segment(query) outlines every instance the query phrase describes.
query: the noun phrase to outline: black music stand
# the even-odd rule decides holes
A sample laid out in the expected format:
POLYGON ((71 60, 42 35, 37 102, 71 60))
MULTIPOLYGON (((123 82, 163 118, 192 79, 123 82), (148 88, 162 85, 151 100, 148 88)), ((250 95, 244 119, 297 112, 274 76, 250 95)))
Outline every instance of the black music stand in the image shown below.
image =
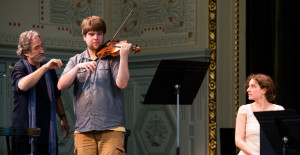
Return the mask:
POLYGON ((181 154, 180 153, 179 140, 179 104, 184 105, 191 105, 193 102, 196 95, 207 72, 208 67, 210 62, 189 61, 177 60, 162 60, 159 65, 153 78, 146 95, 143 104, 177 104, 177 142, 176 149, 177 155, 181 154))
POLYGON ((300 154, 300 118, 296 111, 292 109, 286 109, 288 110, 273 111, 257 112, 253 112, 260 124, 260 154, 267 155, 281 155, 279 154, 288 155, 293 155, 300 154))

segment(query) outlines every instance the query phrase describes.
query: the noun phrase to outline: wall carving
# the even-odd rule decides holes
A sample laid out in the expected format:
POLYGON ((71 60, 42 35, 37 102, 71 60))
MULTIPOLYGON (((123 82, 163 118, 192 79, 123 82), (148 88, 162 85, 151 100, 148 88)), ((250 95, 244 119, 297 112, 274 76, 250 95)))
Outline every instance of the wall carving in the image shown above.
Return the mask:
POLYGON ((143 154, 152 154, 154 153, 164 155, 162 154, 167 154, 171 151, 173 143, 174 145, 176 135, 175 131, 176 131, 175 123, 173 119, 172 112, 170 106, 160 105, 147 105, 143 106, 142 112, 138 119, 136 123, 137 124, 134 130, 135 130, 135 134, 137 139, 136 143, 138 143, 142 149, 143 154))
POLYGON ((105 2, 101 0, 52 0, 48 1, 40 0, 36 2, 21 1, 17 7, 12 0, 0 6, 0 10, 9 16, 0 19, 3 23, 0 27, 0 45, 16 45, 20 33, 27 30, 32 29, 39 31, 44 39, 44 43, 47 48, 81 50, 86 47, 82 39, 80 26, 83 18, 92 15, 98 15, 107 18, 112 18, 112 29, 107 30, 116 32, 127 16, 133 8, 134 12, 130 17, 122 29, 118 34, 119 39, 125 38, 131 42, 145 48, 156 48, 177 46, 186 45, 197 45, 196 26, 196 0, 170 0, 166 1, 156 0, 148 0, 138 1, 128 0, 124 1, 112 0, 113 12, 112 17, 105 16, 104 11, 105 2), (17 13, 13 10, 22 10, 23 6, 29 9, 29 13, 17 13))
POLYGON ((217 114, 216 109, 217 111, 216 102, 217 97, 216 90, 217 86, 216 85, 216 65, 217 59, 216 61, 217 50, 216 39, 217 33, 216 35, 217 29, 217 21, 216 17, 217 13, 217 4, 216 0, 209 0, 209 47, 212 51, 212 52, 210 56, 209 77, 209 120, 208 124, 209 128, 209 154, 212 155, 217 154, 217 114))
MULTIPOLYGON (((240 43, 239 44, 240 40, 240 19, 240 0, 235 0, 234 4, 235 8, 234 19, 235 17, 234 24, 234 29, 235 27, 234 36, 235 41, 234 44, 234 57, 235 55, 234 62, 234 76, 235 74, 234 86, 235 90, 234 93, 235 114, 235 118, 236 118, 239 106, 240 106, 240 101, 239 103, 240 98, 239 93, 240 93, 239 88, 240 90, 240 83, 239 85, 240 79, 240 73, 239 75, 240 69, 240 47, 239 49, 240 43)), ((237 148, 236 146, 236 152, 238 155, 239 150, 238 146, 237 148)))
POLYGON ((18 1, 19 5, 15 5, 13 1, 7 1, 4 5, 0 4, 0 10, 2 10, 7 16, 1 18, 2 23, 0 27, 0 45, 11 45, 15 46, 18 42, 18 38, 21 32, 32 29, 40 32, 45 45, 47 48, 62 49, 68 49, 77 50, 85 48, 85 44, 83 41, 81 33, 81 23, 82 19, 88 16, 93 15, 103 15, 104 9, 104 1, 100 0, 96 1, 88 0, 52 0, 48 1, 44 0, 41 0, 32 2, 24 1, 18 1), (27 11, 25 13, 21 11, 17 12, 14 10, 24 10, 25 7, 27 11))
POLYGON ((145 126, 146 126, 145 133, 152 146, 159 146, 165 141, 167 133, 169 132, 166 125, 164 124, 166 124, 161 117, 155 114, 156 115, 152 116, 145 126))
POLYGON ((136 44, 140 45, 144 48, 157 47, 167 47, 185 45, 192 45, 196 44, 196 0, 167 0, 163 1, 159 0, 144 0, 140 1, 128 0, 122 3, 118 0, 114 0, 113 3, 113 31, 116 33, 123 21, 129 12, 133 9, 134 11, 131 16, 125 24, 122 30, 118 35, 121 38, 130 38, 129 40, 136 44))
POLYGON ((51 0, 46 2, 45 0, 40 0, 41 5, 40 9, 41 15, 40 23, 44 25, 56 25, 58 31, 67 31, 74 37, 81 37, 81 23, 82 19, 88 16, 93 15, 98 15, 100 16, 104 14, 104 6, 104 1, 81 0, 51 0), (44 3, 46 3, 51 3, 48 5, 44 3))

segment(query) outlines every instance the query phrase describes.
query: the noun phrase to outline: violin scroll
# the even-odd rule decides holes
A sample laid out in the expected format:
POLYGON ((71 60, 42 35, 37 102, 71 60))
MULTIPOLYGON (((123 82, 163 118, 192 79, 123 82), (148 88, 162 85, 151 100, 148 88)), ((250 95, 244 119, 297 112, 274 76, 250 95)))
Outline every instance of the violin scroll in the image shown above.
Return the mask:
POLYGON ((135 51, 135 54, 138 53, 142 52, 141 51, 141 50, 140 46, 136 46, 138 45, 134 46, 133 45, 132 50, 135 51))

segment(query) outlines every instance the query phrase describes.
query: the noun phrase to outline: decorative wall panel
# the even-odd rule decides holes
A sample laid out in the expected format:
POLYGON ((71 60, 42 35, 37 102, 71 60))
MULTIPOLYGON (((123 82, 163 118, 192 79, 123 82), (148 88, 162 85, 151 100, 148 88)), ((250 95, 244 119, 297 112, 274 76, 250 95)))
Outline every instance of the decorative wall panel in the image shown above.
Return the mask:
POLYGON ((196 0, 144 0, 138 1, 130 0, 124 1, 121 4, 119 0, 114 0, 113 3, 113 31, 116 32, 129 12, 133 9, 133 13, 124 26, 122 30, 118 34, 120 38, 127 38, 134 43, 146 48, 169 47, 175 46, 190 45, 195 45, 196 43, 196 0))
POLYGON ((19 35, 23 32, 31 29, 36 30, 40 32, 45 45, 47 48, 80 50, 86 47, 83 41, 81 33, 81 23, 82 19, 88 16, 93 15, 98 15, 102 16, 104 11, 104 1, 100 0, 97 1, 87 0, 28 0, 24 1, 14 0, 8 1, 0 1, 0 18, 1 22, 0 29, 0 45, 10 45, 14 46, 17 44, 19 35))

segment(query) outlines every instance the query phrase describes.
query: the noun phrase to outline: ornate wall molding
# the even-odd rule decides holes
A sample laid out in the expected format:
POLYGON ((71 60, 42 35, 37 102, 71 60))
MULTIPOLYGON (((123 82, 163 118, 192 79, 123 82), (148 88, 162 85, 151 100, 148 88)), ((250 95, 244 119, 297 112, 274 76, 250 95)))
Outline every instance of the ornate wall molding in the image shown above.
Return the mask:
POLYGON ((176 134, 175 132, 176 130, 175 122, 174 121, 171 108, 168 106, 161 105, 157 106, 153 105, 145 105, 147 106, 143 106, 142 112, 138 119, 136 123, 137 124, 134 130, 137 140, 138 145, 142 148, 145 148, 140 151, 142 151, 144 155, 145 154, 157 153, 158 154, 168 154, 168 152, 171 152, 172 146, 175 140, 176 134))
POLYGON ((234 96, 235 104, 235 114, 237 114, 237 111, 239 107, 239 87, 240 89, 239 82, 240 81, 239 78, 239 59, 239 26, 240 28, 239 21, 239 0, 235 0, 235 10, 234 19, 235 17, 234 24, 234 30, 235 28, 234 35, 234 54, 235 58, 234 59, 234 63, 235 69, 234 67, 235 82, 234 86, 235 90, 235 98, 234 96))
POLYGON ((128 0, 122 3, 118 0, 114 0, 112 6, 113 4, 113 28, 114 34, 118 30, 123 21, 122 18, 125 18, 132 8, 134 10, 131 16, 125 24, 122 29, 118 34, 118 38, 126 38, 134 43, 139 45, 145 48, 150 48, 157 47, 155 48, 193 45, 197 44, 196 25, 196 6, 197 0, 181 0, 171 1, 173 0, 159 1, 155 0, 151 1, 140 1, 128 0))
MULTIPOLYGON (((240 84, 239 86, 240 80, 240 73, 239 75, 240 67, 240 62, 239 64, 240 56, 240 50, 239 46, 240 38, 240 18, 239 20, 240 15, 239 10, 240 10, 239 6, 240 6, 239 2, 240 2, 239 0, 235 0, 234 4, 235 8, 234 15, 234 52, 234 74, 235 78, 234 83, 234 104, 235 110, 234 108, 235 114, 235 119, 236 117, 240 102, 239 104, 239 101, 240 97, 239 94, 240 84)), ((239 150, 236 146, 236 152, 238 153, 239 150)))
POLYGON ((6 16, 1 17, 2 24, 0 26, 0 45, 11 46, 16 46, 18 42, 18 38, 21 32, 32 29, 33 30, 39 31, 46 47, 47 48, 65 50, 63 49, 76 50, 81 50, 85 48, 85 44, 82 38, 81 31, 81 20, 86 17, 92 15, 97 15, 102 16, 104 13, 104 1, 99 0, 97 1, 93 1, 89 0, 85 1, 69 0, 68 1, 62 0, 49 1, 43 0, 29 2, 31 3, 19 1, 17 7, 14 1, 8 1, 0 4, 1 13, 5 12, 6 16), (23 10, 25 7, 27 11, 25 14, 23 11, 15 11, 18 10, 23 10))
POLYGON ((217 131, 216 102, 216 53, 217 49, 216 48, 216 20, 216 16, 217 8, 216 0, 209 0, 209 47, 212 51, 211 55, 210 56, 209 77, 209 120, 208 124, 209 128, 209 155, 212 155, 217 154, 217 131))

